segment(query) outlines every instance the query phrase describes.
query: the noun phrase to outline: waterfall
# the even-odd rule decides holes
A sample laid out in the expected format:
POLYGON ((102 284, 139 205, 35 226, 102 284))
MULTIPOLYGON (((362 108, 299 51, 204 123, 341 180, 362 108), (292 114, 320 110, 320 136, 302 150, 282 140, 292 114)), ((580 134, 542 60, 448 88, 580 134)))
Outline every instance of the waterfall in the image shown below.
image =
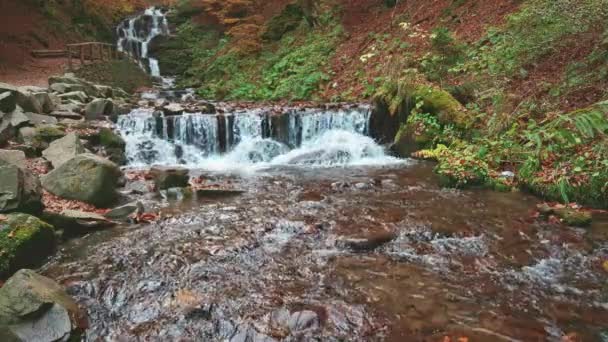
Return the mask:
POLYGON ((373 161, 369 158, 381 158, 385 162, 393 159, 384 155, 384 150, 368 137, 370 113, 369 107, 361 106, 355 108, 332 110, 293 110, 280 114, 273 113, 260 109, 218 115, 202 114, 188 114, 177 116, 167 116, 149 109, 139 109, 119 118, 118 129, 127 143, 127 157, 131 166, 147 166, 157 164, 169 165, 180 164, 192 167, 211 167, 224 168, 228 165, 254 165, 285 164, 320 165, 327 166, 343 164, 352 164, 373 161))
POLYGON ((156 59, 149 56, 149 46, 153 39, 161 35, 169 35, 169 30, 168 21, 163 10, 155 7, 148 9, 142 14, 123 21, 116 29, 118 38, 117 44, 118 50, 127 53, 140 62, 143 68, 149 71, 152 76, 157 77, 161 76, 158 62, 156 59))

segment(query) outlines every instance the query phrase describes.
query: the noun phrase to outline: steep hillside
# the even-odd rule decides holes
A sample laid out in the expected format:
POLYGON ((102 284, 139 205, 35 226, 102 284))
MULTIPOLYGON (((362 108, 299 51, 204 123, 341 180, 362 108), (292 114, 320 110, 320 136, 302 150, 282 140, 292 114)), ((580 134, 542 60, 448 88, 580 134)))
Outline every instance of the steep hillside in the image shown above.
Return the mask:
POLYGON ((182 0, 174 11, 175 37, 157 42, 154 49, 165 71, 178 75, 181 86, 197 87, 199 95, 207 98, 241 100, 292 100, 354 101, 374 99, 377 110, 375 122, 382 124, 376 128, 383 141, 393 144, 396 153, 408 155, 416 149, 431 149, 420 155, 440 160, 438 172, 446 176, 446 182, 452 186, 485 185, 503 189, 519 186, 559 201, 577 201, 596 206, 608 206, 606 129, 607 125, 605 104, 599 102, 608 98, 608 10, 604 0, 512 0, 500 1, 434 0, 430 1, 344 0, 244 1, 182 0), (444 145, 447 152, 432 151, 444 145), (444 115, 446 111, 460 115, 444 115))

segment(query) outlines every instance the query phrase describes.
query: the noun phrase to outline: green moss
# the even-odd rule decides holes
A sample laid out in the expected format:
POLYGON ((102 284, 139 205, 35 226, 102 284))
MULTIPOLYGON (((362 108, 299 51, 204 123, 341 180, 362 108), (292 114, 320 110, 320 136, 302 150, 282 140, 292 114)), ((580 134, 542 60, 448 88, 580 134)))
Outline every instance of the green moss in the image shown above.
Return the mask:
POLYGON ((76 71, 76 75, 93 83, 105 85, 115 88, 119 88, 123 89, 129 93, 133 93, 139 88, 152 86, 152 80, 139 66, 128 59, 110 61, 95 63, 84 66, 76 71))
POLYGON ((288 32, 295 30, 300 24, 304 16, 302 9, 298 4, 288 4, 280 14, 275 16, 267 23, 265 31, 262 36, 264 39, 269 40, 278 41, 288 32))
POLYGON ((22 268, 29 268, 34 267, 53 251, 55 244, 55 239, 54 230, 52 226, 34 217, 26 214, 8 214, 6 220, 0 223, 0 279, 9 277, 13 273, 22 268))
POLYGON ((107 148, 123 148, 127 145, 124 140, 112 130, 108 128, 102 128, 99 130, 100 144, 107 148))
POLYGON ((32 144, 35 148, 39 150, 47 148, 52 141, 62 138, 66 135, 65 131, 61 128, 57 126, 51 125, 48 125, 40 127, 36 129, 34 137, 32 139, 32 144))
POLYGON ((590 212, 577 210, 570 208, 555 209, 555 214, 566 224, 571 226, 584 227, 589 226, 592 222, 592 216, 590 212))

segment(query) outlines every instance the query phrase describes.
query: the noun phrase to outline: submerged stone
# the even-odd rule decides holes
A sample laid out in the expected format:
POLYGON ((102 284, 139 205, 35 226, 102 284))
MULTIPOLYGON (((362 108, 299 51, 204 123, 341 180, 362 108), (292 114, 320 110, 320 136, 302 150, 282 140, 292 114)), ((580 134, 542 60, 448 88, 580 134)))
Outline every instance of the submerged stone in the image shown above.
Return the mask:
POLYGON ((172 188, 180 188, 187 187, 189 182, 189 170, 185 168, 178 167, 174 167, 154 166, 150 171, 150 173, 154 179, 155 186, 157 190, 166 190, 172 188))

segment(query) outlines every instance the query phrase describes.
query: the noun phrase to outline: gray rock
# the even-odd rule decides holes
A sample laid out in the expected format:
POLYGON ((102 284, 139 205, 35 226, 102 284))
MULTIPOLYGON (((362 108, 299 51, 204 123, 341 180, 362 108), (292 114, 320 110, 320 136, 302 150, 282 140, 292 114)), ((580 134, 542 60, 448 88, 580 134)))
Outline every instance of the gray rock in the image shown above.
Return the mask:
POLYGON ((289 328, 292 333, 299 332, 306 330, 313 330, 318 329, 320 325, 319 318, 316 312, 308 310, 294 312, 291 316, 288 323, 289 328))
POLYGON ((95 85, 95 87, 100 95, 104 98, 112 98, 113 96, 113 90, 111 87, 102 85, 95 85))
POLYGON ((187 187, 189 182, 189 170, 181 167, 175 167, 155 166, 151 168, 150 173, 154 180, 156 190, 164 190, 172 188, 178 188, 187 187))
POLYGON ((233 336, 229 340, 229 342, 276 342, 277 340, 261 333, 257 332, 253 326, 249 324, 243 324, 239 325, 236 331, 233 336))
POLYGON ((70 227, 73 229, 77 229, 79 232, 84 233, 92 229, 100 229, 112 226, 116 224, 104 216, 94 213, 71 210, 63 210, 60 215, 70 222, 64 228, 70 227))
POLYGON ((87 94, 85 92, 81 91, 71 91, 73 92, 69 92, 59 95, 59 97, 63 100, 74 100, 83 103, 87 102, 88 98, 87 94))
POLYGON ((126 99, 130 97, 130 95, 124 90, 120 88, 113 88, 112 91, 112 98, 121 98, 126 99))
POLYGON ((36 129, 32 127, 20 127, 18 131, 18 138, 22 143, 30 145, 33 143, 33 140, 36 135, 36 129))
POLYGON ((0 168, 0 212, 8 212, 15 211, 37 213, 42 209, 40 182, 36 176, 32 174, 29 170, 21 169, 17 166, 2 162, 3 164, 0 168))
POLYGON ((34 92, 30 95, 40 104, 42 111, 42 113, 48 113, 52 112, 55 108, 55 105, 47 92, 34 92))
POLYGON ((26 156, 23 151, 13 150, 8 150, 0 149, 0 161, 16 166, 23 169, 26 167, 26 156))
POLYGON ((32 113, 24 113, 24 115, 28 118, 30 123, 34 125, 49 124, 57 124, 58 122, 57 118, 56 118, 52 116, 44 115, 32 113))
POLYGON ((145 181, 141 180, 137 181, 135 181, 127 183, 125 189, 128 193, 133 194, 138 194, 140 195, 145 194, 150 192, 149 186, 149 183, 145 181))
POLYGON ((77 337, 80 331, 84 328, 85 316, 76 303, 65 291, 62 287, 49 278, 41 276, 30 270, 23 269, 10 278, 0 290, 0 330, 9 331, 12 336, 16 336, 16 341, 41 342, 66 340, 77 337))
POLYGON ((140 208, 144 206, 140 202, 135 203, 131 203, 121 206, 115 208, 110 211, 103 216, 111 220, 116 220, 123 221, 128 219, 130 215, 138 211, 139 207, 140 208))
POLYGON ((111 115, 114 111, 114 105, 112 101, 107 99, 95 99, 86 106, 84 112, 86 120, 98 120, 102 119, 106 115, 111 115))
POLYGON ((108 160, 92 154, 81 154, 69 160, 42 178, 42 186, 48 191, 60 197, 70 199, 78 200, 98 206, 111 206, 117 199, 118 195, 116 189, 118 180, 122 177, 122 173, 117 165, 108 160))
POLYGON ((6 119, 10 118, 10 123, 12 127, 18 128, 29 123, 29 117, 24 113, 22 109, 18 106, 15 111, 12 112, 6 119))
POLYGON ((9 92, 11 91, 8 91, 0 93, 0 111, 6 113, 11 113, 16 107, 16 98, 13 93, 9 92))
POLYGON ((16 100, 16 104, 23 108, 26 112, 42 113, 43 111, 42 106, 34 96, 26 89, 21 88, 17 87, 4 83, 0 83, 0 93, 10 92, 14 96, 16 100))
POLYGON ((51 162, 54 168, 58 168, 64 163, 80 154, 85 153, 85 149, 77 135, 73 133, 69 133, 63 138, 51 142, 49 147, 42 152, 43 157, 51 162))

